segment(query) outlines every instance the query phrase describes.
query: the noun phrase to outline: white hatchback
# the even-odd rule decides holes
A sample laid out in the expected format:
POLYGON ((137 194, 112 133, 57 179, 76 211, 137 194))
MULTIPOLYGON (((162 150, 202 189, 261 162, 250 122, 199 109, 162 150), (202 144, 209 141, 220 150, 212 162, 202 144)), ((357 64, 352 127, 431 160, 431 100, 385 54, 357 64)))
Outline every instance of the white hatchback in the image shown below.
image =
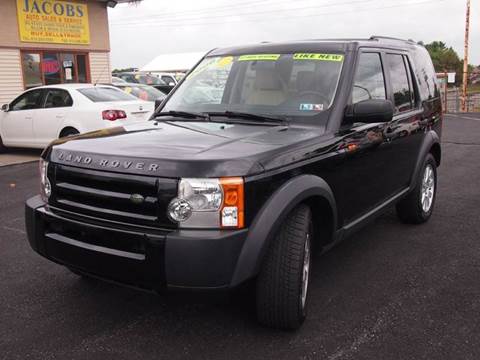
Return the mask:
POLYGON ((45 148, 52 140, 62 137, 112 127, 126 125, 138 121, 148 121, 154 110, 154 103, 141 100, 114 87, 105 85, 81 84, 62 84, 37 87, 26 91, 11 102, 2 106, 0 114, 0 151, 8 147, 45 148))

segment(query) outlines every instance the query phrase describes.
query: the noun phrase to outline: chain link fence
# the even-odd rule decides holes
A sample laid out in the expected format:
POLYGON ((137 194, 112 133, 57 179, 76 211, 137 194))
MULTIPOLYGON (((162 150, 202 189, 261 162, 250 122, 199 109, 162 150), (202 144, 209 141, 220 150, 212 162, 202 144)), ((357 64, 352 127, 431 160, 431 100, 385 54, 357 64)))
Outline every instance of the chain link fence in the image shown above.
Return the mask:
MULTIPOLYGON (((462 94, 461 89, 456 87, 457 88, 452 88, 448 89, 446 98, 442 88, 442 98, 443 108, 449 113, 461 112, 461 104, 462 94), (445 99, 447 104, 445 105, 445 99)), ((467 95, 467 99, 466 103, 467 107, 467 112, 480 112, 480 93, 473 93, 467 95)))

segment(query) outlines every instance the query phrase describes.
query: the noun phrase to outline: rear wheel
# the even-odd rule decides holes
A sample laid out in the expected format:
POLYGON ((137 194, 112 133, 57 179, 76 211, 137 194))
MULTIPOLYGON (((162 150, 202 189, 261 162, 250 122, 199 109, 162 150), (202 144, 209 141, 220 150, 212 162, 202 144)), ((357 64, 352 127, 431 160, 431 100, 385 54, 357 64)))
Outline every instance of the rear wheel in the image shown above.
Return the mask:
POLYGON ((276 236, 267 252, 261 271, 257 280, 256 298, 257 316, 260 323, 270 327, 285 329, 297 329, 304 321, 306 314, 306 307, 311 261, 311 248, 313 237, 312 215, 310 208, 306 205, 302 204, 292 211, 276 236))
POLYGON ((75 135, 79 134, 79 131, 74 128, 67 128, 63 130, 62 131, 59 137, 61 138, 75 135))
POLYGON ((426 158, 421 172, 417 181, 417 185, 413 191, 404 199, 399 202, 396 206, 397 214, 403 223, 419 224, 428 221, 432 214, 436 196, 437 184, 437 179, 436 162, 434 158, 430 153, 426 158))

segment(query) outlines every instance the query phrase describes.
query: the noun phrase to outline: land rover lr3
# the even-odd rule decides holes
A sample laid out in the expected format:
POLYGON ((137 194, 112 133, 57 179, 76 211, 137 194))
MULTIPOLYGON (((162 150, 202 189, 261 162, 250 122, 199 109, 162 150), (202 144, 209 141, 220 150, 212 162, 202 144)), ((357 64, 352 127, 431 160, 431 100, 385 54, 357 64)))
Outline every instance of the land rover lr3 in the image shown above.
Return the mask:
POLYGON ((260 322, 273 327, 291 329, 299 327, 305 318, 309 277, 313 254, 326 251, 394 203, 400 220, 406 223, 424 223, 431 216, 435 200, 437 168, 441 159, 440 143, 442 115, 439 91, 432 63, 425 48, 413 42, 381 37, 373 37, 366 40, 320 40, 215 49, 205 56, 167 98, 148 122, 83 134, 55 141, 44 151, 40 162, 41 194, 26 202, 26 224, 30 244, 37 253, 82 275, 93 276, 160 292, 168 290, 227 290, 255 280, 257 315, 260 322))

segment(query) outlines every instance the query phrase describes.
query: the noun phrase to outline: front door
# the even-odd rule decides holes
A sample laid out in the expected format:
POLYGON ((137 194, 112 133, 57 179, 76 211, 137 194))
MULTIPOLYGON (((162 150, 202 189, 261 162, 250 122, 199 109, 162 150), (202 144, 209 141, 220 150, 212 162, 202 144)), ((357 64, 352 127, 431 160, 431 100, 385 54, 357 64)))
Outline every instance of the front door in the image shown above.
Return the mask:
MULTIPOLYGON (((393 149, 386 135, 388 124, 380 123, 367 123, 344 124, 342 128, 345 134, 344 141, 347 152, 342 169, 341 191, 337 192, 337 202, 344 216, 343 220, 345 225, 357 219, 383 202, 391 195, 392 186, 389 174, 393 166, 391 157, 393 149)), ((351 97, 351 105, 370 99, 389 99, 388 93, 387 78, 382 53, 373 51, 359 52, 351 97)))
POLYGON ((3 114, 2 123, 2 135, 3 141, 6 146, 24 146, 28 147, 35 146, 36 143, 33 132, 33 119, 41 110, 43 102, 43 90, 39 89, 40 90, 30 90, 21 95, 11 103, 9 111, 3 114))

